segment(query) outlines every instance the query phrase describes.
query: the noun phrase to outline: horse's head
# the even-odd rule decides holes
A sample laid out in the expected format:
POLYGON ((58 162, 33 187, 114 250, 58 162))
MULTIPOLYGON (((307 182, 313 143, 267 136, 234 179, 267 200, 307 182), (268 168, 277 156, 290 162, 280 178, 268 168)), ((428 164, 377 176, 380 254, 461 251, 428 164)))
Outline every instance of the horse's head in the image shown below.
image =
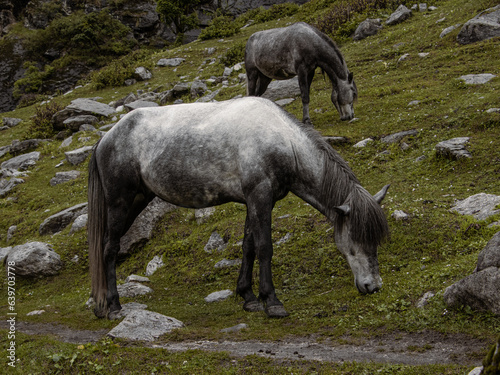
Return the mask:
POLYGON ((354 102, 357 98, 357 88, 353 78, 353 73, 349 71, 347 80, 342 80, 338 79, 334 86, 332 90, 331 98, 332 102, 338 111, 340 115, 342 121, 350 120, 354 118, 354 110, 353 106, 354 102))
MULTIPOLYGON (((385 218, 380 223, 380 225, 374 225, 370 230, 379 232, 378 226, 380 226, 381 234, 374 236, 374 241, 368 241, 362 239, 356 238, 359 231, 352 227, 354 224, 351 216, 353 215, 350 204, 345 204, 334 208, 339 218, 335 233, 335 240, 337 247, 346 259, 353 273, 355 284, 360 293, 364 294, 377 292, 382 286, 382 280, 379 273, 379 266, 377 253, 377 249, 380 241, 386 233, 386 223, 385 218)), ((387 185, 378 193, 373 198, 378 205, 385 196, 389 185, 387 185)))

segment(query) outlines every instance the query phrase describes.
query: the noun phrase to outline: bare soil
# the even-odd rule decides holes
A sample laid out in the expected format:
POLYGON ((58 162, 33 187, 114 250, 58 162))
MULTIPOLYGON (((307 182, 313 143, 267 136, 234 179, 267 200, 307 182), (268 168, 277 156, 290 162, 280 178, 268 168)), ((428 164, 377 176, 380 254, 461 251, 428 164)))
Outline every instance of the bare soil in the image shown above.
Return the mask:
MULTIPOLYGON (((143 343, 144 346, 172 351, 183 351, 195 349, 209 351, 225 351, 236 357, 241 357, 253 354, 281 360, 309 360, 327 362, 339 362, 350 361, 415 365, 438 364, 457 364, 471 366, 477 366, 481 365, 484 349, 491 343, 461 334, 450 334, 446 335, 431 331, 420 333, 409 333, 401 332, 383 335, 372 338, 343 338, 339 340, 324 340, 320 342, 311 337, 305 338, 299 337, 271 342, 251 341, 234 341, 228 340, 210 341, 206 340, 160 343, 143 343)), ((16 329, 26 334, 33 335, 51 335, 64 342, 81 344, 98 341, 107 334, 107 330, 92 331, 86 330, 76 330, 57 324, 17 322, 16 329)), ((0 329, 7 329, 7 322, 0 321, 0 329)))

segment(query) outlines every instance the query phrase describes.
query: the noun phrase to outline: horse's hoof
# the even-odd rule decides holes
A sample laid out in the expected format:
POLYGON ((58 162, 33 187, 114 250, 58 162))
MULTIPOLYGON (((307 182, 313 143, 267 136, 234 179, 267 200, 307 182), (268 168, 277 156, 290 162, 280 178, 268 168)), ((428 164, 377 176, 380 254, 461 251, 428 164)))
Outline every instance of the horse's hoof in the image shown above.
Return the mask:
POLYGON ((252 301, 248 302, 243 305, 243 309, 248 312, 257 312, 264 311, 264 307, 261 302, 257 301, 252 301))
POLYGON ((118 310, 110 311, 107 316, 108 320, 114 320, 119 319, 125 316, 122 313, 121 315, 122 310, 120 309, 118 310))
POLYGON ((272 318, 284 318, 288 316, 290 316, 289 315, 282 305, 274 305, 266 307, 265 311, 268 316, 272 318))
POLYGON ((94 308, 94 313, 96 317, 102 319, 102 318, 106 318, 107 312, 105 308, 96 308, 98 307, 94 308))

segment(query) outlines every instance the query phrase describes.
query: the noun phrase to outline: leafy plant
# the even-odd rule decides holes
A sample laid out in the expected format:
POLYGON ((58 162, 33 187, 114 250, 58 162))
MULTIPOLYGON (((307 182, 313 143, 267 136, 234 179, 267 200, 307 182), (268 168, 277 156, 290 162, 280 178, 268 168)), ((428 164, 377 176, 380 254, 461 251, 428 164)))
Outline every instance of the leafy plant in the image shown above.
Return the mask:
POLYGON ((54 114, 63 109, 63 107, 56 102, 52 102, 45 105, 37 106, 35 110, 35 116, 34 116, 31 124, 28 128, 27 133, 25 137, 26 139, 35 138, 39 138, 43 139, 52 137, 55 132, 53 127, 52 118, 54 114))
POLYGON ((238 43, 229 48, 225 54, 220 58, 220 62, 225 66, 231 66, 244 60, 245 50, 246 43, 238 43))

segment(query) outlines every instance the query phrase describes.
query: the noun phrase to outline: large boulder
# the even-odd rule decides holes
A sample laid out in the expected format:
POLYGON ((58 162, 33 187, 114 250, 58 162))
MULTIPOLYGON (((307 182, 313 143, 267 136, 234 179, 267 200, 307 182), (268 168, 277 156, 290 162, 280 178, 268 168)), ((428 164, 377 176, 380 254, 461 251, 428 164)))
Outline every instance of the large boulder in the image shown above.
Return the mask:
POLYGON ((463 215, 472 215, 477 220, 484 220, 491 216, 496 214, 500 212, 500 210, 495 208, 500 204, 500 196, 492 194, 480 193, 470 196, 463 200, 457 201, 455 206, 450 209, 463 215))
POLYGON ((382 28, 381 19, 367 19, 362 22, 357 27, 353 36, 353 40, 360 40, 364 39, 369 36, 377 34, 382 28))
POLYGON ((8 265, 14 264, 13 268, 16 275, 24 277, 36 277, 56 275, 62 267, 62 262, 59 255, 53 250, 49 244, 38 242, 31 242, 25 244, 16 246, 8 253, 6 261, 8 265))
POLYGON ((10 159, 6 161, 1 164, 1 169, 26 170, 30 167, 35 165, 38 160, 40 156, 40 152, 36 151, 29 153, 20 155, 10 159))
POLYGON ((477 266, 473 273, 447 288, 444 293, 444 299, 447 305, 452 308, 460 307, 465 305, 477 310, 489 311, 500 316, 500 295, 498 292, 500 288, 500 232, 497 232, 479 255, 477 266))
POLYGON ((412 15, 412 11, 405 6, 401 4, 396 10, 395 12, 391 14, 389 18, 386 20, 386 24, 389 25, 393 25, 398 24, 408 19, 412 15))
POLYGON ((269 99, 274 101, 280 99, 294 97, 300 95, 300 89, 298 81, 298 76, 288 80, 275 80, 271 82, 262 97, 269 99))
POLYGON ((115 109, 107 104, 101 103, 95 100, 84 98, 79 98, 72 101, 71 104, 62 110, 54 114, 52 118, 52 121, 54 125, 54 129, 59 130, 65 130, 66 128, 64 121, 70 118, 83 115, 87 115, 100 116, 107 117, 115 113, 115 109))
POLYGON ((107 336, 132 340, 153 341, 158 338, 158 337, 175 329, 184 327, 184 324, 180 321, 174 318, 165 316, 158 313, 140 309, 133 311, 126 316, 124 320, 109 332, 107 336))
POLYGON ((461 44, 468 44, 500 36, 500 5, 495 6, 495 7, 485 10, 464 24, 457 37, 457 41, 461 44))
POLYGON ((74 219, 83 214, 87 213, 87 203, 82 203, 69 208, 62 211, 49 217, 40 225, 39 230, 39 235, 53 234, 59 232, 69 225, 74 219))

